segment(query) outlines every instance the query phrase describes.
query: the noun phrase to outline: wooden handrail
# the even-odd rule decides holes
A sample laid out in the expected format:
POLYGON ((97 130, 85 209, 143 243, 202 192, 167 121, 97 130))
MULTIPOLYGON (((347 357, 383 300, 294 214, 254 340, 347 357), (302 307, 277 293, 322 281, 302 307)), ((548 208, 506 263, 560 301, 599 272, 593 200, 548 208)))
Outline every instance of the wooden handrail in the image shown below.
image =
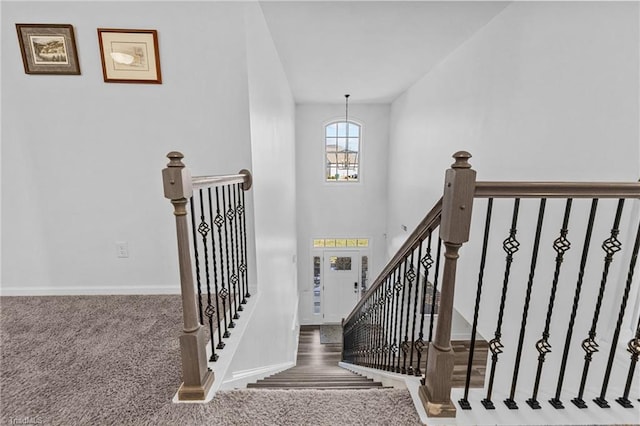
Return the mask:
POLYGON ((516 182, 478 181, 475 187, 475 198, 482 198, 640 198, 640 182, 545 182, 516 182))
MULTIPOLYGON (((428 232, 433 230, 440 224, 440 220, 442 208, 442 199, 441 197, 405 241, 401 247, 390 261, 367 291, 368 294, 376 290, 384 281, 388 274, 392 272, 405 257, 410 253, 428 236, 428 232)), ((353 317, 358 310, 366 301, 368 297, 364 296, 352 310, 350 314, 344 321, 345 324, 353 317)))
POLYGON ((248 170, 244 169, 237 174, 229 175, 203 176, 198 176, 192 177, 192 185, 193 189, 198 189, 202 188, 226 185, 240 183, 242 184, 242 188, 245 192, 250 189, 252 185, 252 175, 248 170))
MULTIPOLYGON (((598 182, 512 182, 490 181, 477 181, 475 185, 475 198, 640 198, 640 182, 612 182, 608 183, 598 182)), ((415 249, 426 236, 428 231, 434 229, 439 225, 442 208, 442 197, 415 229, 398 251, 379 275, 367 292, 373 291, 381 285, 388 274, 392 272, 405 257, 415 249)), ((348 322, 366 301, 366 297, 361 299, 351 312, 344 322, 348 322)))

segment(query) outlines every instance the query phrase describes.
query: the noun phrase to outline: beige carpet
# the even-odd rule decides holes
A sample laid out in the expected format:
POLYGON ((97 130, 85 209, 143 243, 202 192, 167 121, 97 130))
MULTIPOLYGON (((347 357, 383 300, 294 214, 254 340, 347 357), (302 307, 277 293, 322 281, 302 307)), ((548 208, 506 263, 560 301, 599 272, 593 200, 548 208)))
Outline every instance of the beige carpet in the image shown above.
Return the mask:
POLYGON ((23 424, 28 422, 49 425, 286 425, 411 425, 420 423, 408 392, 399 390, 328 391, 318 390, 292 391, 267 391, 251 390, 220 392, 210 404, 172 404, 171 399, 180 383, 180 367, 178 340, 181 325, 179 296, 83 296, 79 297, 0 297, 0 424, 23 424))

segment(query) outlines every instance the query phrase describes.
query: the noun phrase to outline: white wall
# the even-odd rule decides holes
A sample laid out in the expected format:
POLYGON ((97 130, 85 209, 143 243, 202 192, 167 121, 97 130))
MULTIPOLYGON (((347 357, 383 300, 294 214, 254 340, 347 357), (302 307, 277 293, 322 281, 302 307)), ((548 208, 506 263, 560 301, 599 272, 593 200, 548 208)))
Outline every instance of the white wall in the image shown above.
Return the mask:
POLYGON ((478 180, 637 180, 640 173, 638 133, 638 3, 584 2, 517 2, 512 4, 400 97, 392 104, 390 153, 388 231, 392 247, 398 247, 404 237, 399 231, 399 224, 415 225, 441 195, 444 171, 452 162, 451 154, 460 149, 473 153, 471 163, 478 172, 478 180))
POLYGON ((325 182, 324 147, 324 126, 334 120, 344 119, 345 104, 327 105, 304 104, 296 106, 296 152, 298 263, 298 278, 300 294, 300 311, 301 323, 322 323, 322 318, 313 315, 312 294, 312 238, 351 237, 370 238, 370 277, 375 278, 386 262, 384 229, 386 224, 387 182, 387 169, 389 105, 350 103, 349 108, 349 117, 362 125, 360 182, 339 184, 325 182))
MULTIPOLYGON (((173 149, 184 152, 185 162, 194 175, 234 173, 251 166, 246 52, 242 5, 223 3, 146 2, 136 3, 108 2, 2 2, 2 294, 67 293, 174 292, 179 291, 172 206, 163 196, 160 172, 167 162, 165 154, 173 149), (146 28, 158 30, 163 85, 104 83, 102 75, 96 28, 146 28), (74 26, 82 76, 25 75, 14 24, 23 22, 69 23, 74 26), (116 258, 115 241, 129 242, 130 258, 116 258)), ((247 222, 254 221, 250 210, 247 222)))
POLYGON ((295 106, 284 71, 280 62, 259 5, 255 3, 245 3, 245 13, 251 138, 254 204, 257 214, 255 220, 257 267, 259 282, 256 310, 225 378, 230 379, 236 373, 295 361, 298 331, 297 310, 296 251, 295 180, 295 106))
MULTIPOLYGON (((444 171, 452 162, 451 153, 464 149, 475 155, 470 161, 478 173, 478 180, 518 180, 637 181, 639 174, 639 46, 638 3, 584 2, 514 2, 393 103, 391 113, 388 221, 389 249, 393 253, 406 237, 398 228, 403 223, 413 227, 441 195, 444 171)), ((573 246, 563 265, 552 333, 554 352, 544 371, 556 369, 568 324, 589 203, 581 201, 574 204, 569 236, 573 246)), ((505 256, 500 247, 508 232, 512 201, 497 201, 492 227, 497 231, 490 242, 496 249, 488 255, 483 298, 479 329, 485 338, 493 338, 505 256)), ((560 228, 562 205, 549 203, 526 333, 529 339, 539 338, 544 322, 555 255, 549 248, 560 228)), ((526 288, 534 226, 525 229, 522 223, 536 218, 537 202, 527 201, 522 204, 517 237, 523 243, 512 268, 503 333, 518 332, 526 288)), ((608 235, 612 221, 614 203, 602 201, 581 297, 580 319, 574 332, 574 340, 585 338, 593 314, 604 254, 599 246, 608 235)), ((476 287, 485 201, 475 203, 474 241, 462 248, 455 307, 471 321, 476 287)), ((613 265, 605 298, 599 325, 600 341, 608 339, 616 319, 629 256, 620 254, 613 265)), ((514 344, 512 339, 501 358, 501 364, 513 365, 514 344)), ((628 205, 622 224, 637 220, 637 210, 628 205)), ((535 361, 536 351, 526 349, 524 364, 535 361)), ((623 232, 621 239, 628 249, 632 238, 623 232)), ((580 377, 579 372, 571 371, 566 377, 580 377)), ((592 370, 591 377, 602 377, 592 370)))

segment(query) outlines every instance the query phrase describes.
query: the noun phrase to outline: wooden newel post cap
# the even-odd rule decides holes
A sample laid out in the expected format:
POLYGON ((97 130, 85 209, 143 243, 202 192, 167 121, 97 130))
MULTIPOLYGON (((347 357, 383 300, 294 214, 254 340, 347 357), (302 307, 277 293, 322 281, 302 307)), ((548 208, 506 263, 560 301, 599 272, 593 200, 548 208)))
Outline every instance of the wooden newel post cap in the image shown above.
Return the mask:
POLYGON ((189 198, 192 196, 192 182, 190 172, 181 161, 184 157, 182 153, 176 151, 172 151, 166 155, 170 160, 166 168, 162 171, 164 194, 165 198, 172 200, 177 200, 189 198))
POLYGON ((455 153, 451 156, 455 159, 455 162, 450 166, 454 169, 466 169, 471 168, 471 164, 467 161, 473 156, 469 152, 465 151, 459 151, 455 153))
POLYGON ((167 154, 167 158, 171 159, 170 160, 170 161, 167 165, 167 167, 174 167, 183 168, 185 167, 184 162, 183 164, 181 160, 185 157, 184 156, 181 152, 176 151, 172 151, 167 154))

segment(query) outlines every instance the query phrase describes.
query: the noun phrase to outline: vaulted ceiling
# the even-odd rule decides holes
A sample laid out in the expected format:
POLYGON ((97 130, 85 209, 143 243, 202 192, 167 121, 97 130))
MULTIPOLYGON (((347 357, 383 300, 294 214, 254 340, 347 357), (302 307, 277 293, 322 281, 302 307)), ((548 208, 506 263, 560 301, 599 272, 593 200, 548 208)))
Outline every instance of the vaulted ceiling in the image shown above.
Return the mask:
POLYGON ((297 103, 342 103, 346 93, 351 94, 350 102, 387 103, 392 101, 468 39, 507 6, 510 2, 404 1, 267 1, 260 4, 297 103))

